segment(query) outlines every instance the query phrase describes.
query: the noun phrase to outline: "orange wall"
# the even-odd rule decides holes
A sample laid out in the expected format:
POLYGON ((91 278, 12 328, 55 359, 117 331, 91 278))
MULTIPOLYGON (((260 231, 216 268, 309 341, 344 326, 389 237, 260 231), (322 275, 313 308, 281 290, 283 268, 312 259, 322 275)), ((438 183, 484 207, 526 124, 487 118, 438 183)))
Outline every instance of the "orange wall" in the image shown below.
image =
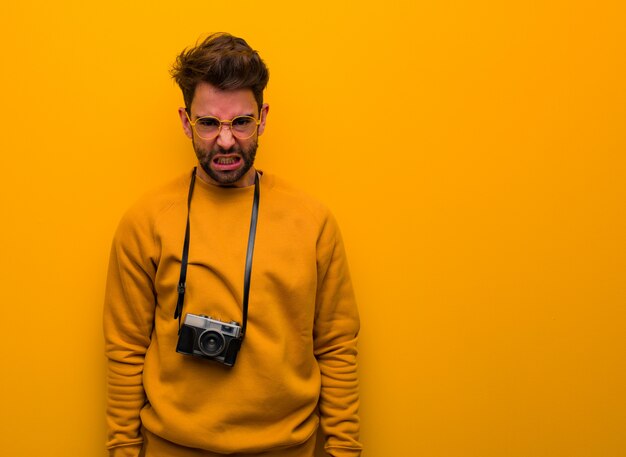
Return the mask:
POLYGON ((142 193, 193 165, 193 154, 175 113, 182 98, 166 73, 176 54, 208 31, 228 31, 246 37, 271 67, 268 128, 259 148, 258 164, 295 182, 330 205, 342 225, 362 314, 361 360, 363 436, 368 456, 491 457, 590 457, 626 455, 626 241, 626 131, 625 3, 620 1, 448 1, 186 2, 183 9, 173 2, 117 1, 93 2, 14 2, 1 8, 0 23, 2 104, 0 146, 2 223, 1 232, 3 316, 0 322, 0 387, 2 456, 92 456, 103 455, 104 362, 100 319, 109 242, 120 215, 142 193))

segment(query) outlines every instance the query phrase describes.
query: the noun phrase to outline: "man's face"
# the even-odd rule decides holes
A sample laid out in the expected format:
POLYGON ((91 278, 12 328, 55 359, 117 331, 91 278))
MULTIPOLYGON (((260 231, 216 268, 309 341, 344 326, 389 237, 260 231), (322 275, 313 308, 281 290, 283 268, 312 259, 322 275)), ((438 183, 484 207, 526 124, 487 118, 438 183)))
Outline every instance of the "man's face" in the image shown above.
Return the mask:
POLYGON ((217 185, 241 187, 253 184, 255 172, 253 166, 258 143, 258 135, 263 134, 267 113, 269 108, 267 104, 263 105, 260 114, 254 95, 250 89, 242 89, 227 91, 222 91, 207 83, 201 81, 196 88, 191 106, 189 118, 194 121, 200 117, 212 116, 224 121, 228 121, 238 116, 251 116, 261 121, 255 134, 247 139, 239 139, 233 136, 229 125, 223 125, 219 135, 215 138, 210 140, 203 139, 196 135, 183 108, 179 108, 179 112, 185 133, 192 141, 194 149, 200 165, 198 172, 202 178, 217 185))

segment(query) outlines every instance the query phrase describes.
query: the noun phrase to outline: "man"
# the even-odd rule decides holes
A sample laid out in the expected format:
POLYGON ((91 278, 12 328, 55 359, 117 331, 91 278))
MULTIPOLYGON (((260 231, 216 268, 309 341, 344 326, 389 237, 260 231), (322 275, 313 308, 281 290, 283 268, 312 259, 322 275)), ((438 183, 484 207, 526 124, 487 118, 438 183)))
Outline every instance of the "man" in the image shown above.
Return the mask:
POLYGON ((222 455, 256 457, 313 457, 318 422, 326 438, 325 450, 334 457, 360 456, 356 348, 359 321, 340 233, 333 217, 321 205, 274 176, 253 167, 259 137, 265 130, 269 107, 262 99, 270 75, 260 56, 241 38, 217 33, 179 55, 171 73, 183 92, 185 107, 178 109, 184 132, 191 140, 200 166, 139 201, 122 219, 113 241, 105 300, 104 325, 108 371, 107 420, 110 457, 214 457, 222 455))

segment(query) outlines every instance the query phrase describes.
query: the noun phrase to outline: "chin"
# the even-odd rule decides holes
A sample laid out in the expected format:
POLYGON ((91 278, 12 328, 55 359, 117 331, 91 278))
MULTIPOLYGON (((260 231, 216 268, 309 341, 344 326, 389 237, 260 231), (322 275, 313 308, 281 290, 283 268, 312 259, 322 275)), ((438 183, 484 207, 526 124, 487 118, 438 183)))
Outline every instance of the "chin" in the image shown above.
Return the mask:
POLYGON ((242 168, 226 172, 213 170, 210 166, 206 166, 205 164, 202 164, 202 167, 205 172, 212 180, 221 185, 232 185, 237 183, 245 178, 251 167, 244 169, 242 168))

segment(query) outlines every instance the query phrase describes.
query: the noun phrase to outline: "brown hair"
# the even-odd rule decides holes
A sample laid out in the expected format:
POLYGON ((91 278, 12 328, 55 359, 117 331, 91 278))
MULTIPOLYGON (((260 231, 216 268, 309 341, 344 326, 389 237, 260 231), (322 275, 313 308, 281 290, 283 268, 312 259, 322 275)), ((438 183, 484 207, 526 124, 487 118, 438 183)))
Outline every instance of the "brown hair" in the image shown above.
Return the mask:
POLYGON ((183 50, 174 63, 170 72, 172 77, 181 89, 187 111, 189 111, 194 95, 196 87, 199 82, 206 82, 222 90, 233 90, 245 88, 251 89, 260 110, 263 103, 263 92, 269 80, 269 71, 257 52, 248 45, 245 40, 226 33, 216 33, 210 35, 199 44, 194 47, 183 50))

